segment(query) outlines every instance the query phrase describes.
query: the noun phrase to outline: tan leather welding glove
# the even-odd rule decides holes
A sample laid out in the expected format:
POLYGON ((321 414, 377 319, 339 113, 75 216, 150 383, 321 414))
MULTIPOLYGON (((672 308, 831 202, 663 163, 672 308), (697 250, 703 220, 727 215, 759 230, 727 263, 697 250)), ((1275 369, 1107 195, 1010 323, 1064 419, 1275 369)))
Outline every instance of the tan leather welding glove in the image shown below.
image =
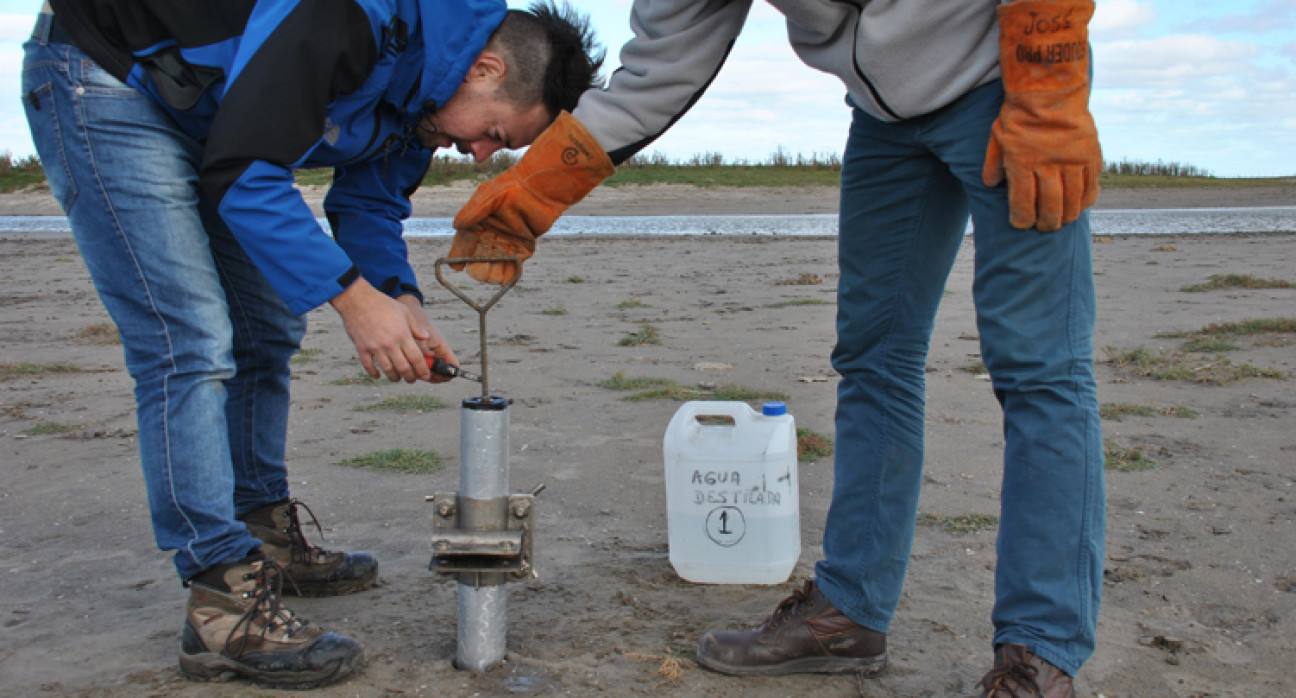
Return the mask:
MULTIPOLYGON (((558 217, 615 171, 607 154, 583 125, 564 110, 557 118, 532 144, 518 163, 492 180, 482 184, 454 219, 455 235, 449 257, 475 257, 513 255, 524 261, 534 253, 536 238, 548 231, 558 217)), ((469 276, 481 282, 506 284, 518 274, 512 262, 482 262, 467 264, 469 276)), ((452 269, 463 270, 464 264, 452 264, 452 269)))
POLYGON ((1011 223, 1013 227, 1051 232, 1074 220, 1097 199, 1103 161, 1095 124, 1088 108, 1090 63, 1087 25, 1094 12, 1094 3, 1087 0, 1023 0, 998 6, 1002 76, 1006 99, 992 130, 983 171, 983 182, 994 187, 1007 180, 1011 223))

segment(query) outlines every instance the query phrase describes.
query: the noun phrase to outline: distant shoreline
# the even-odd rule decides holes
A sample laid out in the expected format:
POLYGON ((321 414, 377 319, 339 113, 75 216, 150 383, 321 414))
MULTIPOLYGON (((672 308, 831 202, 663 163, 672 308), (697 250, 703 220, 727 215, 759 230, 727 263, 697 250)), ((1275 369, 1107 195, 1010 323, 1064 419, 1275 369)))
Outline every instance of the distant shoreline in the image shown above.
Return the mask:
MULTIPOLYGON (((837 212, 839 195, 837 187, 702 187, 672 184, 599 187, 583 201, 569 210, 568 214, 585 216, 830 214, 837 212)), ((1265 187, 1112 188, 1101 191, 1095 210, 1296 206, 1296 185, 1265 187)), ((474 185, 465 180, 447 185, 421 188, 413 195, 413 218, 453 217, 473 193, 474 185)), ((18 216, 64 215, 61 209, 45 187, 0 194, 0 215, 18 216)), ((322 203, 327 187, 305 187, 302 194, 317 216, 323 216, 322 203)))

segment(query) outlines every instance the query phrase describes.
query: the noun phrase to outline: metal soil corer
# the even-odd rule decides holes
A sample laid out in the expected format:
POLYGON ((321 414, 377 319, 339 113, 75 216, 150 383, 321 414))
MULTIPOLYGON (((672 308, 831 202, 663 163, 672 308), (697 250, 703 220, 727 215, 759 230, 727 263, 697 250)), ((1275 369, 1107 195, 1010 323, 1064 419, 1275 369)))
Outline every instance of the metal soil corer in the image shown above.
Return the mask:
POLYGON ((510 580, 535 576, 532 561, 535 513, 534 498, 543 488, 543 484, 528 494, 510 494, 508 482, 509 426, 510 400, 489 394, 486 313, 521 277, 521 261, 515 257, 439 258, 435 265, 436 277, 445 287, 478 311, 480 319, 482 397, 465 399, 461 405, 460 492, 440 493, 425 498, 435 505, 429 569, 443 575, 453 575, 458 583, 458 624, 455 666, 461 670, 484 671, 504 660, 505 652, 507 597, 504 584, 510 580), (445 264, 480 262, 485 261, 511 261, 516 265, 517 275, 484 304, 477 303, 443 277, 442 268, 445 264))

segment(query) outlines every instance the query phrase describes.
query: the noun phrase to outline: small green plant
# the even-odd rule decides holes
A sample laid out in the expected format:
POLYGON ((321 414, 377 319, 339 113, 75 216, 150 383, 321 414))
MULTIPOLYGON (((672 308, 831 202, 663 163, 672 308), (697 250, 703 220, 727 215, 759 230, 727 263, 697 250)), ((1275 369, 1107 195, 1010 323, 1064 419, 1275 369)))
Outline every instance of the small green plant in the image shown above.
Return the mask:
POLYGON ((1157 337, 1174 338, 1188 338, 1200 336, 1213 336, 1217 337, 1230 336, 1245 336, 1263 334, 1281 334, 1296 333, 1296 317, 1287 318, 1249 319, 1237 322, 1214 323, 1207 325, 1196 331, 1184 331, 1161 333, 1157 337))
POLYGON ((604 388, 621 391, 637 391, 620 398, 624 401, 633 402, 655 400, 670 400, 683 401, 703 399, 726 401, 750 401, 787 400, 787 396, 780 391, 759 390, 738 386, 721 386, 714 388, 706 388, 686 386, 669 379, 645 377, 627 378, 621 371, 599 384, 604 388))
POLYGON ((1296 317, 1286 318, 1249 319, 1239 322, 1213 323, 1204 327, 1200 330, 1200 334, 1215 336, 1242 336, 1262 334, 1280 334, 1296 333, 1296 317))
POLYGON ((1148 457, 1139 449, 1132 447, 1124 447, 1114 439, 1107 439, 1104 443, 1104 453, 1106 469, 1124 472, 1140 471, 1154 468, 1158 465, 1156 461, 1148 457))
POLYGON ((31 436, 63 434, 75 430, 78 426, 47 422, 41 422, 22 432, 24 435, 31 436))
POLYGON ((391 410, 406 413, 420 413, 444 408, 448 405, 437 397, 432 395, 398 395, 385 398, 379 402, 356 407, 355 409, 360 411, 381 410, 391 410))
POLYGON ((628 402, 633 402, 663 400, 685 401, 702 399, 708 394, 700 389, 681 385, 677 383, 670 384, 644 390, 624 396, 620 400, 628 402))
POLYGON ((916 522, 918 526, 939 527, 952 535, 962 535, 996 528, 999 522, 998 516, 983 514, 968 514, 951 516, 925 513, 919 515, 916 522))
POLYGON ((834 305, 830 301, 814 298, 816 299, 799 299, 777 302, 768 306, 772 308, 799 307, 802 306, 811 306, 834 305))
POLYGON ((1216 356, 1214 361, 1202 364, 1199 359, 1187 357, 1183 352, 1170 354, 1150 352, 1142 348, 1123 352, 1107 347, 1111 363, 1115 369, 1156 380, 1168 380, 1192 382, 1215 385, 1225 385, 1249 378, 1264 378, 1287 380, 1287 374, 1279 369, 1257 367, 1250 364, 1235 364, 1223 355, 1216 356))
POLYGON ((646 303, 642 302, 638 297, 633 297, 620 302, 616 307, 623 310, 637 308, 649 307, 646 303))
POLYGON ((822 279, 817 274, 809 273, 802 273, 797 277, 775 281, 773 285, 780 286, 807 285, 818 285, 822 283, 822 279))
POLYGON ((1205 353, 1215 353, 1235 350, 1240 348, 1225 338, 1234 338, 1261 335, 1252 342, 1255 346, 1290 347, 1291 341, 1279 335, 1296 334, 1296 318, 1276 318, 1269 319, 1245 320, 1241 322, 1214 323, 1195 331, 1180 331, 1161 333, 1158 337, 1187 339, 1181 348, 1184 352, 1205 353))
POLYGON ((566 315, 568 312, 563 303, 559 303, 555 305, 540 311, 542 315, 553 316, 559 316, 566 315))
POLYGON ((815 432, 807 428, 797 427, 797 446, 798 460, 810 462, 821 460, 827 458, 833 454, 833 437, 815 432))
POLYGON ((379 385, 389 383, 388 379, 382 376, 376 378, 362 372, 354 376, 341 378, 328 382, 332 385, 347 386, 355 385, 368 386, 379 385))
POLYGON ((1168 416, 1180 418, 1195 418, 1198 414, 1190 408, 1181 406, 1158 407, 1146 405, 1138 405, 1130 403, 1105 403, 1100 408, 1100 414, 1101 418, 1113 421, 1120 421, 1125 417, 1149 417, 1168 416))
POLYGON ((1165 363, 1165 357, 1141 347, 1137 349, 1122 351, 1109 346, 1104 348, 1114 368, 1130 371, 1145 375, 1155 366, 1165 363))
POLYGON ((967 365, 962 368, 963 371, 976 375, 988 374, 988 370, 983 361, 977 361, 967 365))
POLYGON ((721 385, 711 391, 710 399, 721 401, 787 401, 787 395, 779 391, 753 389, 742 386, 721 385))
POLYGON ((27 376, 60 373, 74 373, 81 372, 81 368, 75 365, 58 363, 48 364, 39 364, 27 362, 16 363, 6 362, 0 364, 0 379, 18 376, 27 376))
POLYGON ((587 281, 584 277, 577 275, 573 275, 565 279, 566 283, 577 284, 585 283, 587 281))
POLYGON ((341 461, 341 465, 375 470, 425 474, 437 472, 444 467, 445 459, 435 451, 423 449, 393 449, 364 454, 341 461))
POLYGON ((121 343, 119 334, 116 326, 109 322, 90 324, 79 330, 73 339, 74 343, 81 344, 118 345, 121 343))
POLYGON ((648 324, 643 324, 639 330, 624 337, 618 342, 618 346, 641 346, 660 345, 661 341, 659 335, 658 330, 654 325, 648 324))
POLYGON ((323 349, 313 348, 302 348, 290 361, 291 364, 304 364, 312 362, 315 358, 324 354, 323 349))
POLYGON ((1292 283, 1284 280, 1258 278, 1248 274, 1211 275, 1206 283, 1182 287, 1180 291, 1194 293, 1235 288, 1248 289, 1289 289, 1295 287, 1292 283))
POLYGON ((1181 348, 1184 352, 1201 353, 1218 353, 1226 351, 1231 351, 1239 349, 1238 346, 1221 337, 1213 336, 1199 336, 1191 339, 1184 343, 1181 348))
POLYGON ((1258 367, 1248 363, 1236 364, 1223 355, 1217 355, 1214 360, 1205 364, 1193 366, 1177 364, 1162 370, 1153 372, 1150 377, 1159 380, 1179 380, 1214 385, 1226 385, 1250 378, 1266 378, 1280 380, 1287 380, 1287 374, 1277 369, 1258 367))
POLYGON ((623 372, 618 372, 611 377, 601 382, 600 386, 608 389, 624 391, 633 390, 641 390, 666 386, 674 384, 670 379, 647 377, 627 378, 623 372))

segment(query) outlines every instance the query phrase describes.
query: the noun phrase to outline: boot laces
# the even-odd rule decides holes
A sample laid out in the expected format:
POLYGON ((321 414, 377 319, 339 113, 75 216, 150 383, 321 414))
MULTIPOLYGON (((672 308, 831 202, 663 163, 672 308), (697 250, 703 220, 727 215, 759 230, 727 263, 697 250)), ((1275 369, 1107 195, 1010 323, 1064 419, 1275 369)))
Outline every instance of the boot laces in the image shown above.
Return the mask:
POLYGON ((1009 698, 1018 698, 1018 690, 1027 691, 1023 696, 1041 696, 1042 692, 1036 680, 1039 670, 1036 666, 1026 663, 1009 663, 1002 666, 997 666, 991 669, 979 684, 985 689, 988 698, 1000 697, 1009 698))
POLYGON ((244 655, 251 643, 245 641, 255 633, 264 641, 271 630, 284 627, 284 637, 289 638, 307 626, 306 621, 297 618, 290 609, 283 606, 281 599, 284 574, 282 567, 271 559, 262 560, 260 568, 256 571, 244 576, 245 580, 255 579, 256 584, 253 592, 244 595, 252 597, 252 602, 231 631, 226 643, 227 648, 242 628, 240 647, 236 657, 244 655), (255 629, 257 618, 263 619, 259 633, 255 629))
POLYGON ((293 498, 289 503, 287 514, 290 523, 286 532, 292 540, 292 562, 312 565, 317 559, 327 556, 327 551, 312 545, 306 540, 297 511, 298 507, 305 509, 310 518, 309 523, 314 525, 323 540, 324 533, 321 525, 311 509, 303 501, 293 498))
POLYGON ((795 590, 781 601, 772 614, 765 620, 764 625, 772 629, 776 628, 782 623, 790 621, 792 617, 809 598, 814 584, 813 580, 806 580, 802 587, 795 590))

